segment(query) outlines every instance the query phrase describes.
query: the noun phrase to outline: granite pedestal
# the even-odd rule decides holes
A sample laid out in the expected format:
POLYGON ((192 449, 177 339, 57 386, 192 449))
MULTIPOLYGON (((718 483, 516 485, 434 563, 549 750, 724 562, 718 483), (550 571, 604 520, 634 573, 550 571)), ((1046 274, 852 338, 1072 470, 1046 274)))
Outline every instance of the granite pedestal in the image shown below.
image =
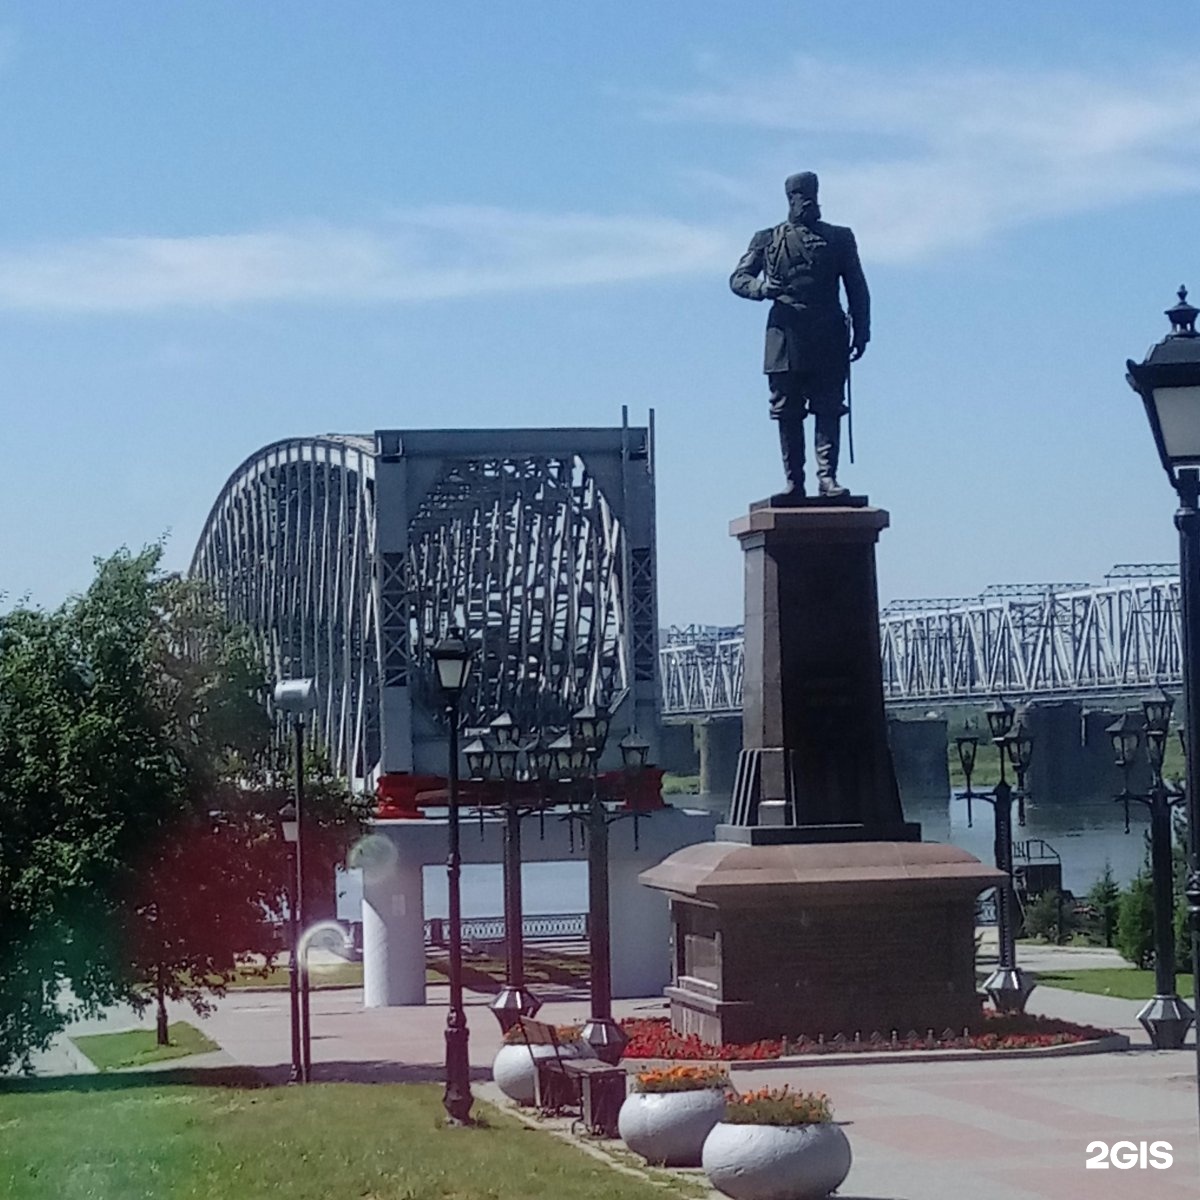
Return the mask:
POLYGON ((981 1009, 974 976, 974 903, 977 893, 1003 876, 956 847, 908 842, 749 845, 718 841, 684 848, 640 876, 642 883, 669 893, 674 934, 673 983, 667 988, 673 1028, 713 1044, 781 1037, 889 1034, 962 1028, 977 1021, 981 1009))
POLYGON ((976 895, 1004 877, 959 848, 920 843, 920 826, 905 821, 888 743, 880 657, 875 545, 889 515, 858 497, 838 505, 824 502, 786 509, 765 501, 731 525, 745 553, 743 740, 727 823, 717 826, 715 842, 683 848, 639 878, 670 896, 675 954, 670 997, 673 1027, 715 1043, 787 1037, 957 1030, 977 1020, 980 1006, 974 979, 974 909, 976 895))

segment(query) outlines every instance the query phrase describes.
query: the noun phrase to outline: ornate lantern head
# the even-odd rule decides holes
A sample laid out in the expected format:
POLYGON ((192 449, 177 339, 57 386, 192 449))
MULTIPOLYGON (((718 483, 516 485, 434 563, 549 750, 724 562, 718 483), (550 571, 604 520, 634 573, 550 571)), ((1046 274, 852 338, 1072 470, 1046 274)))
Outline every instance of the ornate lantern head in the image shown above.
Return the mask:
POLYGON ((1015 715, 1015 710, 1012 704, 1002 698, 998 697, 985 711, 993 742, 999 742, 1006 738, 1011 730, 1015 715))
POLYGON ((465 689, 471 665, 472 653, 464 638, 462 631, 456 627, 451 627, 444 638, 434 645, 431 651, 441 689, 453 701, 458 699, 465 689))

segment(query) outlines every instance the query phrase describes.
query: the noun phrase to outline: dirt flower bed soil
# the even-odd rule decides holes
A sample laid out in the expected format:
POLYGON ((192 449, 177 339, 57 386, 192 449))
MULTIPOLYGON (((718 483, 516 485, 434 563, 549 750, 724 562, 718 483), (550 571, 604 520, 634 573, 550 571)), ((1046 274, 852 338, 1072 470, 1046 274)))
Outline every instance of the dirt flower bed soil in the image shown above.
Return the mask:
POLYGON ((995 1050, 1051 1047, 1109 1037, 1112 1031, 1029 1014, 1001 1014, 985 1009, 981 1020, 973 1027, 956 1032, 947 1029, 938 1034, 931 1030, 921 1034, 916 1031, 862 1034, 828 1039, 789 1038, 767 1039, 745 1044, 708 1045, 695 1034, 682 1035, 673 1031, 667 1018, 629 1019, 620 1024, 630 1040, 624 1051, 624 1058, 724 1061, 733 1060, 766 1060, 793 1055, 859 1052, 966 1049, 995 1050))

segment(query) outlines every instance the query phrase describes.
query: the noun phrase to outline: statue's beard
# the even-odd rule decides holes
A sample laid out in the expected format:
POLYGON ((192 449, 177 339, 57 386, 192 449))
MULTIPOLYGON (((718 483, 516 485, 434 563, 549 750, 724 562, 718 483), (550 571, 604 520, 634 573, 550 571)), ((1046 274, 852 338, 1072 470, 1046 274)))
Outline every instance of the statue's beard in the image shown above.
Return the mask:
POLYGON ((811 225, 820 219, 821 212, 818 202, 814 199, 805 199, 798 205, 792 205, 790 213, 791 223, 795 225, 811 225))

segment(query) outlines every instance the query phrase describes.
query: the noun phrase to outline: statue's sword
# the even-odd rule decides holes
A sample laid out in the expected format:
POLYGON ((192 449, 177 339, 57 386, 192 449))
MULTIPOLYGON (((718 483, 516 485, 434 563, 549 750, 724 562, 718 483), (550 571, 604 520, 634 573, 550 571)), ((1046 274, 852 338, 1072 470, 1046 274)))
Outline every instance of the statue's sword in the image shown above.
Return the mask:
MULTIPOLYGON (((848 360, 847 365, 846 396, 847 416, 847 431, 849 460, 852 465, 855 461, 854 450, 852 392, 852 364, 848 360)), ((849 335, 851 325, 848 313, 846 319, 848 333, 849 335)))

